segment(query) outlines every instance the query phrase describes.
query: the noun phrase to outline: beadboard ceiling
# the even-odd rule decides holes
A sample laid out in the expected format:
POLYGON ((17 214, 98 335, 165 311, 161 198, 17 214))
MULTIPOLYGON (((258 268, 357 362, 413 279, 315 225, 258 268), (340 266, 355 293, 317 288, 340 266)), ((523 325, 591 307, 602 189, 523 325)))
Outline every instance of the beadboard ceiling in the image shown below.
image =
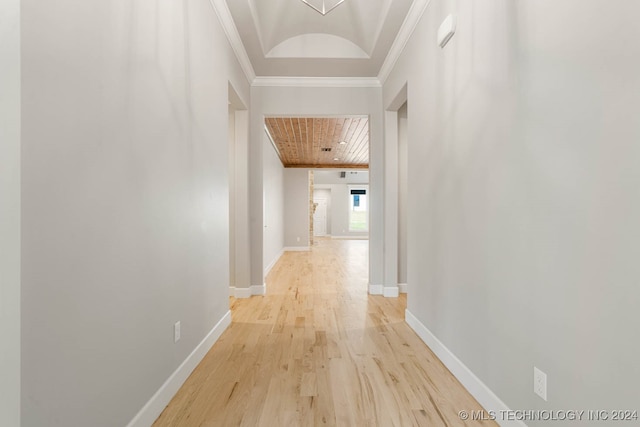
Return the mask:
POLYGON ((282 162, 285 167, 336 168, 348 168, 367 169, 369 158, 369 124, 368 117, 266 117, 265 126, 270 135, 276 150, 282 162))

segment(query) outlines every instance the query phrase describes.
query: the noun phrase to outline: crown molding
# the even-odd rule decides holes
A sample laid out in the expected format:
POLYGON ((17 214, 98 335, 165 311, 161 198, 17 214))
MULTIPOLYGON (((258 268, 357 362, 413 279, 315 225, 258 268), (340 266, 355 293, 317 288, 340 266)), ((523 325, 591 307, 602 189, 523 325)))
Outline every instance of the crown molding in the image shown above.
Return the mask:
POLYGON ((381 84, 377 77, 277 77, 256 77, 253 81, 252 86, 263 87, 352 87, 381 87, 381 84))
POLYGON ((247 53, 245 49, 238 31, 233 20, 231 13, 225 1, 226 0, 209 0, 223 28, 229 42, 242 69, 250 85, 254 81, 256 75, 247 53))
POLYGON ((378 78, 381 84, 385 83, 390 74, 422 16, 431 2, 431 0, 415 0, 412 4, 406 17, 379 71, 378 78))

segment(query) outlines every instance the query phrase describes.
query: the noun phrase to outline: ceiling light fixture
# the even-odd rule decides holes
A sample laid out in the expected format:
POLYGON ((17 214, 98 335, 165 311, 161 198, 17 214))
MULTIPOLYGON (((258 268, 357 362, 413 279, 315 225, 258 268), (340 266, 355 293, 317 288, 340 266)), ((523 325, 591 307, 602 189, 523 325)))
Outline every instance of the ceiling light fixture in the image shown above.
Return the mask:
POLYGON ((340 159, 336 157, 337 158, 332 159, 335 161, 339 161, 340 159))
POLYGON ((305 4, 310 7, 317 12, 324 16, 328 13, 344 2, 346 0, 329 0, 329 7, 326 0, 300 0, 305 4), (333 4, 333 6, 330 5, 333 4))
POLYGON ((340 140, 339 145, 345 145, 348 143, 345 141, 341 141, 340 140))

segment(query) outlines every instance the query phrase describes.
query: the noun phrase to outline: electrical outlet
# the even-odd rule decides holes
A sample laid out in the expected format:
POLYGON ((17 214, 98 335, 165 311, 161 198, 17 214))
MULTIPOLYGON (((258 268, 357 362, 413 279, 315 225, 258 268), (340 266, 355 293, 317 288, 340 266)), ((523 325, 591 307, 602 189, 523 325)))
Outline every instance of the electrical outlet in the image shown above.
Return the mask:
POLYGON ((300 237, 297 237, 297 242, 300 242, 300 237))
POLYGON ((174 324, 174 343, 180 340, 181 334, 181 322, 179 321, 174 324))
POLYGON ((534 392, 540 397, 547 402, 547 375, 543 372, 534 366, 534 392))

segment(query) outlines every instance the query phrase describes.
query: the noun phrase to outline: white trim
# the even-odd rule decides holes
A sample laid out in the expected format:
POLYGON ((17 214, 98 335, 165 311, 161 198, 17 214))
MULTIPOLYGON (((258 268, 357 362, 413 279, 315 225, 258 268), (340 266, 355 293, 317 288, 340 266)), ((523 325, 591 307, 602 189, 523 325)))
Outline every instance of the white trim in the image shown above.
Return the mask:
POLYGON ((255 296, 266 295, 266 282, 261 285, 253 285, 247 288, 231 287, 229 289, 230 291, 229 296, 234 297, 240 299, 244 299, 252 297, 250 296, 255 296))
MULTIPOLYGON (((407 102, 408 98, 407 87, 408 85, 406 81, 405 82, 394 98, 390 101, 389 105, 384 109, 387 111, 395 112, 397 113, 402 106, 407 102)), ((395 134, 395 138, 397 139, 397 134, 395 134)))
POLYGON ((265 121, 264 129, 266 134, 268 137, 271 143, 272 147, 275 151, 277 153, 278 157, 282 158, 281 153, 277 146, 277 145, 274 140, 265 121))
POLYGON ((383 296, 387 298, 395 298, 399 296, 399 290, 398 286, 384 286, 383 289, 383 296))
POLYGON ((353 240, 369 240, 369 236, 368 235, 364 236, 360 235, 356 235, 352 236, 331 236, 332 239, 336 239, 353 240))
POLYGON ((369 294, 372 295, 383 295, 384 290, 384 286, 383 285, 379 285, 369 284, 369 294))
MULTIPOLYGON (((405 313, 406 322, 435 354, 478 402, 483 406, 485 410, 500 413, 500 411, 509 411, 508 406, 497 396, 461 361, 419 320, 407 309, 405 313)), ((526 424, 521 421, 513 420, 498 420, 501 427, 526 427, 526 424)))
POLYGON ((279 260, 284 253, 284 248, 283 248, 272 261, 265 269, 264 274, 265 278, 268 275, 271 270, 279 260))
POLYGON ((406 294, 408 289, 408 284, 406 283, 400 283, 398 284, 399 292, 402 293, 406 294))
POLYGON ((382 85, 389 76, 415 29, 420 19, 424 13, 431 0, 415 0, 412 4, 406 17, 382 65, 378 74, 378 79, 382 85))
POLYGON ((253 80, 252 86, 269 87, 381 87, 380 80, 376 77, 286 77, 282 76, 264 77, 260 76, 253 80))
POLYGON ((263 285, 252 285, 250 288, 252 297, 253 296, 257 296, 266 295, 266 283, 261 284, 263 285))
POLYGON ((229 42, 242 69, 250 85, 255 80, 256 75, 248 55, 245 49, 238 31, 230 11, 225 0, 209 0, 223 28, 229 42))
POLYGON ((284 252, 288 252, 307 251, 311 251, 310 246, 297 246, 293 247, 286 247, 284 248, 284 252))
POLYGON ((129 423, 126 427, 147 427, 153 424, 192 372, 202 360, 227 327, 231 324, 231 312, 227 311, 226 313, 207 335, 171 375, 165 382, 129 423))
POLYGON ((252 292, 251 287, 243 288, 235 287, 237 288, 233 288, 233 296, 236 298, 242 299, 249 298, 252 296, 252 292))

